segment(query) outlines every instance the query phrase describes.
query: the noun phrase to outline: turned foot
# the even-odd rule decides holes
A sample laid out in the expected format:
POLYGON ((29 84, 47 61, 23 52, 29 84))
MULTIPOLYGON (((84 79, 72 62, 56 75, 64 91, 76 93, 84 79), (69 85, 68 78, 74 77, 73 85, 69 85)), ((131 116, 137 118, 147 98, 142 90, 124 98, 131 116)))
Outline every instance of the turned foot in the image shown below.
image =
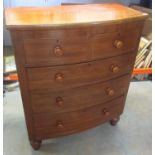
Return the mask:
POLYGON ((110 124, 113 126, 115 126, 120 119, 120 117, 117 117, 113 118, 111 121, 110 119, 110 124))
POLYGON ((38 150, 41 146, 42 141, 40 140, 31 140, 30 143, 34 150, 38 150))

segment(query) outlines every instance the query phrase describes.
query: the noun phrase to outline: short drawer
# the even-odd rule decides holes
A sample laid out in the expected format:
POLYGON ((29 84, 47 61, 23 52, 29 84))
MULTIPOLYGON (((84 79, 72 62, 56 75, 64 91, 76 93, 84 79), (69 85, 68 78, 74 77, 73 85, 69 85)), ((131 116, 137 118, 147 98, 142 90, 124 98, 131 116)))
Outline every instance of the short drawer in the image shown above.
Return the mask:
POLYGON ((30 92, 30 98, 33 112, 36 113, 57 113, 75 111, 84 108, 94 105, 106 102, 124 94, 126 94, 128 87, 129 83, 130 75, 127 75, 122 77, 108 81, 104 82, 101 82, 94 84, 87 85, 71 89, 63 90, 57 91, 59 92, 55 92, 48 90, 44 90, 40 89, 40 92, 30 92))
POLYGON ((99 124, 109 120, 120 115, 123 111, 124 107, 123 99, 125 98, 123 96, 121 97, 116 99, 105 104, 101 104, 77 111, 68 113, 54 114, 47 114, 33 115, 34 121, 35 130, 36 138, 41 139, 59 136, 65 135, 81 131, 88 128, 93 127, 99 124))
POLYGON ((139 31, 136 29, 131 29, 133 30, 129 30, 122 33, 123 32, 118 32, 98 35, 97 37, 92 38, 92 59, 96 59, 94 60, 101 58, 105 58, 119 55, 131 51, 135 52, 138 46, 139 36, 139 31))
POLYGON ((27 39, 25 40, 24 41, 24 45, 25 57, 27 66, 45 66, 54 65, 69 64, 77 62, 84 62, 91 59, 91 54, 90 41, 85 39, 77 39, 79 40, 73 39, 60 40, 50 39, 27 39))
POLYGON ((83 63, 74 65, 69 65, 53 67, 33 68, 28 68, 27 71, 29 81, 29 89, 32 91, 36 91, 41 89, 46 91, 49 90, 57 91, 58 90, 62 90, 87 84, 100 81, 108 80, 108 79, 117 77, 127 73, 131 72, 131 70, 133 62, 133 56, 135 56, 131 53, 129 53, 124 55, 111 58, 103 60, 95 61, 87 63, 83 63))

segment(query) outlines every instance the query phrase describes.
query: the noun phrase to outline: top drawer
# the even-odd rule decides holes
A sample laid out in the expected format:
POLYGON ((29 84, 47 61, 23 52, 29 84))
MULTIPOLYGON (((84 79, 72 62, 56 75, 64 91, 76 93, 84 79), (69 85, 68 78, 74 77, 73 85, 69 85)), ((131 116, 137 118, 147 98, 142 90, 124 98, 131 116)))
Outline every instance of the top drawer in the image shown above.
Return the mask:
POLYGON ((59 65, 75 63, 80 62, 84 62, 91 59, 91 55, 90 44, 88 40, 64 40, 44 39, 35 39, 31 40, 25 40, 24 43, 25 54, 26 60, 26 64, 34 66, 38 66, 59 65))
POLYGON ((105 58, 113 56, 115 56, 132 51, 133 52, 135 51, 138 45, 138 39, 139 33, 137 29, 135 30, 130 30, 126 32, 119 32, 104 34, 97 36, 92 39, 92 59, 96 59, 105 58))
POLYGON ((142 29, 139 29, 140 25, 136 24, 139 27, 133 27, 134 23, 127 25, 128 24, 113 25, 108 27, 99 25, 86 28, 73 29, 61 30, 44 30, 24 31, 23 33, 24 41, 24 45, 25 59, 27 66, 40 66, 59 65, 76 63, 85 62, 102 58, 106 58, 122 54, 130 51, 134 51, 137 47, 138 42, 139 38, 139 33, 142 29))

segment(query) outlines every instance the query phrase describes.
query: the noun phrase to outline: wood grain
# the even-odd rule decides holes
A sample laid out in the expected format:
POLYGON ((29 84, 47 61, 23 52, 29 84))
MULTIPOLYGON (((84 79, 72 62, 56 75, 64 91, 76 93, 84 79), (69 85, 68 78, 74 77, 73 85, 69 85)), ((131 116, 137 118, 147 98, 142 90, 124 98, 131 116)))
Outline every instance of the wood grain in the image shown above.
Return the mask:
POLYGON ((128 88, 128 82, 130 78, 130 74, 122 77, 118 78, 105 82, 100 82, 95 84, 91 84, 71 89, 63 90, 55 91, 57 92, 52 91, 52 89, 48 89, 44 90, 40 88, 39 91, 31 92, 31 98, 30 96, 33 112, 36 113, 57 113, 75 111, 82 108, 89 107, 92 105, 94 105, 106 102, 106 101, 111 100, 126 93, 126 89, 128 88), (57 105, 57 100, 58 96, 63 102, 62 106, 57 105), (109 93, 109 89, 113 91, 112 95, 109 93))
POLYGON ((147 14, 135 10, 119 4, 88 4, 86 5, 68 5, 64 6, 46 7, 33 7, 25 8, 27 7, 9 8, 5 9, 6 23, 7 27, 10 28, 24 28, 49 27, 68 26, 73 25, 77 25, 95 23, 103 23, 116 22, 128 20, 133 20, 142 19, 146 18, 147 14))
POLYGON ((34 115, 35 126, 36 136, 38 139, 42 139, 55 137, 62 136, 69 134, 75 133, 75 132, 84 130, 95 126, 107 121, 110 120, 115 117, 121 115, 122 111, 123 113, 124 105, 123 100, 123 96, 121 97, 116 99, 112 101, 105 103, 107 104, 102 104, 94 106, 77 111, 68 113, 54 114, 46 114, 34 115), (109 113, 109 116, 105 115, 104 110, 106 109, 109 113), (62 125, 60 128, 58 125, 59 121, 62 125))
POLYGON ((34 132, 34 125, 32 115, 32 108, 30 102, 28 87, 27 80, 27 73, 24 67, 25 61, 25 57, 24 57, 22 52, 20 51, 23 51, 23 39, 20 34, 15 31, 11 32, 11 37, 13 44, 13 46, 15 57, 17 69, 19 79, 19 83, 21 95, 24 109, 25 119, 27 127, 29 139, 30 141, 35 139, 34 132), (16 41, 20 39, 20 41, 16 41))
POLYGON ((75 38, 72 38, 70 32, 68 32, 67 38, 63 38, 63 34, 61 40, 60 37, 55 35, 55 39, 50 39, 46 38, 42 39, 35 38, 37 39, 25 39, 24 42, 24 47, 26 62, 26 66, 40 66, 59 65, 77 63, 81 62, 85 62, 93 60, 115 56, 135 50, 137 46, 138 35, 140 30, 128 28, 121 26, 118 28, 117 26, 117 31, 115 32, 111 32, 103 30, 104 32, 99 34, 99 31, 95 33, 94 32, 93 30, 88 33, 89 29, 87 29, 86 33, 77 35, 75 38), (122 46, 121 48, 117 48, 115 45, 115 41, 121 41, 123 45, 122 46), (55 49, 59 47, 61 53, 60 54, 56 54, 55 49))
POLYGON ((89 41, 80 39, 82 40, 75 41, 71 39, 69 41, 65 40, 61 41, 63 40, 56 41, 58 40, 43 39, 41 40, 38 39, 34 40, 28 40, 24 41, 25 53, 26 59, 26 63, 27 65, 36 66, 38 65, 43 66, 52 65, 65 64, 78 62, 85 61, 89 60, 91 56, 90 45, 89 41), (62 49, 63 53, 62 55, 58 55, 54 53, 56 52, 54 51, 56 47, 58 47, 62 49), (36 58, 37 56, 37 60, 36 58))
POLYGON ((133 59, 133 54, 131 51, 130 53, 123 55, 103 60, 88 62, 90 63, 82 63, 74 65, 59 66, 53 67, 30 68, 27 69, 28 80, 29 86, 29 90, 34 92, 37 91, 41 90, 46 91, 50 90, 53 91, 59 91, 57 90, 65 91, 66 89, 73 88, 84 85, 89 84, 94 82, 98 82, 108 80, 131 72, 132 67, 130 64, 132 63, 133 59), (118 66, 119 68, 117 72, 113 72, 112 68, 115 66, 118 66), (62 75, 62 80, 56 80, 56 75, 58 75, 59 73, 61 77, 62 75))

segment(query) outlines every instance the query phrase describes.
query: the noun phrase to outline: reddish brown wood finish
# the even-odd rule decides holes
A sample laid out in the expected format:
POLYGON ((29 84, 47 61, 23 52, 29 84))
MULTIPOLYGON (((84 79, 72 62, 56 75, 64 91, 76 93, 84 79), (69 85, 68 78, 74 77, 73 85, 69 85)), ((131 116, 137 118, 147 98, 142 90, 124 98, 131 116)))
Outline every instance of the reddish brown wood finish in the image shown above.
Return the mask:
POLYGON ((128 87, 128 81, 130 77, 131 76, 127 75, 119 78, 104 82, 99 82, 95 84, 91 84, 79 87, 66 89, 68 91, 63 90, 55 91, 50 88, 48 89, 40 89, 43 87, 38 88, 38 91, 36 91, 30 92, 30 96, 32 107, 34 113, 58 113, 74 111, 94 105, 102 103, 115 98, 122 95, 126 92, 126 88, 128 87), (61 98, 63 102, 62 106, 60 107, 57 102, 57 98, 61 98))
POLYGON ((40 7, 36 8, 34 7, 24 8, 26 7, 10 8, 5 10, 6 20, 6 22, 9 28, 28 28, 45 27, 49 27, 68 26, 85 24, 87 25, 95 23, 117 23, 123 21, 136 20, 141 19, 145 19, 147 15, 146 13, 143 13, 127 7, 119 4, 90 4, 86 5, 74 5, 50 7, 40 7))
POLYGON ((15 55, 25 115, 29 138, 31 144, 34 149, 39 149, 43 139, 66 135, 74 133, 93 127, 109 120, 113 126, 117 123, 124 107, 132 70, 144 21, 147 15, 117 4, 99 4, 97 5, 82 5, 66 6, 43 8, 16 8, 6 9, 6 22, 11 34, 15 55))
POLYGON ((54 67, 33 68, 28 68, 27 71, 29 81, 29 89, 32 91, 42 90, 46 91, 50 90, 54 91, 61 90, 70 89, 68 88, 76 87, 87 84, 94 83, 107 80, 111 78, 111 79, 131 72, 132 68, 131 64, 133 60, 134 56, 132 52, 128 53, 128 54, 115 57, 107 59, 90 62, 86 63, 82 63, 73 65, 58 66, 54 67), (115 68, 117 66, 119 68, 118 71, 114 70, 114 66, 115 68))
POLYGON ((128 26, 122 24, 114 25, 108 28, 108 34, 105 29, 95 32, 95 28, 91 27, 86 29, 87 28, 81 28, 82 32, 79 31, 79 29, 76 29, 77 34, 73 39, 71 35, 74 35, 72 30, 70 34, 68 29, 59 31, 61 32, 56 31, 40 32, 39 31, 40 35, 36 37, 28 37, 27 39, 24 39, 24 45, 26 61, 26 66, 39 66, 37 65, 45 66, 52 65, 69 64, 89 61, 94 60, 98 58, 105 58, 115 56, 135 50, 139 32, 140 30, 134 28, 140 25, 142 21, 131 26, 130 22, 128 26), (117 47, 116 42, 119 43, 121 42, 123 44, 119 47, 117 47), (130 36, 135 36, 131 40, 130 36), (66 37, 63 36, 68 36, 66 37))
POLYGON ((116 99, 103 104, 103 103, 88 108, 84 108, 80 110, 71 112, 56 114, 46 114, 46 113, 38 115, 34 115, 35 130, 36 136, 38 139, 42 139, 57 136, 62 136, 67 134, 72 133, 86 129, 98 124, 102 123, 118 116, 123 112, 124 105, 123 101, 123 97, 120 97, 116 99), (106 112, 109 112, 109 115, 106 114, 106 112))

